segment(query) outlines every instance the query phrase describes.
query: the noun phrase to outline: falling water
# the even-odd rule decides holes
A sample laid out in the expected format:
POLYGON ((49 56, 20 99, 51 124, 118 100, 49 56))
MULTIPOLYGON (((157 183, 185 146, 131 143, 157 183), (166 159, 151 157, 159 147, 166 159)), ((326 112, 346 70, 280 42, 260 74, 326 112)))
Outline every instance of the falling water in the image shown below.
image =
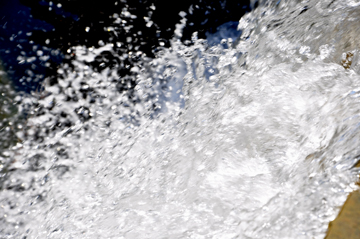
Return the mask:
MULTIPOLYGON (((126 57, 142 57, 141 61, 130 70, 136 74, 136 87, 123 92, 117 88, 118 72, 109 68, 99 73, 84 64, 104 51, 113 51, 110 44, 97 49, 74 46, 71 50, 76 53, 75 69, 64 64, 58 71, 61 76, 56 85, 46 84, 44 90, 32 95, 19 95, 15 98, 20 112, 27 112, 27 124, 16 133, 19 141, 15 146, 3 153, 0 205, 0 229, 3 238, 323 238, 329 222, 335 218, 348 193, 357 188, 355 184, 359 170, 352 166, 358 161, 360 132, 359 77, 359 32, 360 2, 348 1, 267 1, 240 19, 237 32, 226 24, 207 39, 199 39, 193 34, 193 45, 185 46, 175 36, 170 49, 162 48, 155 59, 149 59, 134 52, 126 57)), ((178 25, 177 36, 181 35, 181 25, 178 25)))

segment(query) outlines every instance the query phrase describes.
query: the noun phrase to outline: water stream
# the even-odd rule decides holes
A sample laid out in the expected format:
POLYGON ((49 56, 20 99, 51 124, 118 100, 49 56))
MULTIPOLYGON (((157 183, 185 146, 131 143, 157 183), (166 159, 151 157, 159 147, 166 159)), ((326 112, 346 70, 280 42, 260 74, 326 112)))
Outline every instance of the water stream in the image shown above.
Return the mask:
MULTIPOLYGON (((17 133, 20 142, 4 153, 0 198, 0 230, 3 238, 324 238, 329 222, 335 218, 348 193, 355 190, 358 170, 352 166, 358 161, 360 128, 359 33, 360 1, 323 1, 269 1, 260 3, 258 8, 242 17, 238 26, 241 35, 229 24, 219 28, 218 32, 203 40, 193 34, 193 45, 185 46, 178 39, 181 29, 179 24, 170 49, 162 48, 155 59, 143 58, 132 70, 136 76, 136 86, 133 90, 118 91, 116 81, 119 77, 116 70, 106 69, 99 74, 83 63, 89 61, 104 51, 111 51, 111 44, 97 49, 78 46, 71 47, 76 55, 75 70, 64 64, 58 71, 62 76, 56 85, 45 84, 44 90, 33 95, 20 95, 15 98, 20 112, 27 112, 27 122, 17 133)), ((138 57, 134 51, 127 57, 138 57)))

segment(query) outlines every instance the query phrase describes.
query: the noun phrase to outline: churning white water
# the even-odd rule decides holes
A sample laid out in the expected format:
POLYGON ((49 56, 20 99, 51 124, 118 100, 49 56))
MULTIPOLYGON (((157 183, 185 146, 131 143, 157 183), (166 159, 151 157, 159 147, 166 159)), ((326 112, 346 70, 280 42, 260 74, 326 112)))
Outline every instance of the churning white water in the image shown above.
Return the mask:
POLYGON ((105 50, 111 50, 111 44, 99 49, 87 49, 80 46, 71 48, 77 54, 76 69, 63 65, 58 72, 64 76, 55 87, 48 85, 40 95, 18 97, 23 107, 30 105, 27 128, 17 134, 19 138, 29 138, 7 152, 11 160, 0 194, 0 228, 3 233, 2 238, 324 238, 329 221, 335 218, 348 193, 354 190, 358 169, 353 168, 359 154, 360 121, 359 34, 360 2, 349 1, 284 1, 264 3, 240 20, 238 29, 242 31, 241 37, 234 39, 234 32, 223 27, 206 41, 193 36, 194 45, 186 46, 174 38, 171 49, 161 50, 156 59, 145 59, 131 70, 137 74, 135 90, 121 93, 116 89, 116 81, 119 77, 115 70, 107 69, 101 73, 94 72, 83 63, 105 50), (218 43, 219 36, 230 36, 218 43))

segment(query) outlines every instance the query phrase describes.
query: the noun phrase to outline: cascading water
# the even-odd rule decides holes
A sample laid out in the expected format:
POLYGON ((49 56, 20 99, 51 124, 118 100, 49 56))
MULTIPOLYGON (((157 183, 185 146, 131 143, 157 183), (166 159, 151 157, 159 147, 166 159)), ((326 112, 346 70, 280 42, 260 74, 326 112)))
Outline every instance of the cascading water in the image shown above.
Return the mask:
POLYGON ((217 34, 208 36, 208 42, 193 35, 193 45, 187 47, 175 38, 170 49, 163 48, 153 60, 145 58, 131 70, 137 74, 135 90, 119 91, 116 86, 117 72, 108 68, 98 74, 85 64, 103 51, 111 51, 111 44, 96 49, 79 46, 72 48, 77 57, 74 70, 65 64, 57 71, 64 76, 54 85, 46 85, 44 91, 34 96, 18 96, 19 110, 27 112, 28 117, 25 129, 17 133, 18 137, 25 140, 3 154, 8 158, 3 165, 0 204, 1 208, 0 229, 3 238, 323 238, 329 222, 335 218, 348 193, 356 189, 355 184, 359 170, 352 166, 359 160, 359 73, 357 32, 360 9, 356 1, 280 1, 276 3, 270 1, 263 4, 240 20, 238 29, 242 31, 241 37, 235 38, 234 30, 222 26, 217 34), (230 36, 217 44, 218 36, 230 36))

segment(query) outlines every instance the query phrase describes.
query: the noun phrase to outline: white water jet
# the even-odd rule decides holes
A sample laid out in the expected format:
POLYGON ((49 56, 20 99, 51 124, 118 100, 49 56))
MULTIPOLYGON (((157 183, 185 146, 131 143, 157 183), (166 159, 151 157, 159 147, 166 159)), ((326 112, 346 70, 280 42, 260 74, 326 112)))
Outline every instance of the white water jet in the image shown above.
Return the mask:
POLYGON ((37 133, 44 136, 42 141, 26 141, 8 153, 15 159, 10 166, 11 172, 4 183, 0 201, 3 211, 0 228, 4 233, 4 238, 120 238, 323 238, 329 222, 335 218, 348 193, 354 190, 357 170, 352 168, 359 154, 359 102, 358 47, 352 40, 352 32, 356 31, 351 19, 357 17, 355 2, 306 1, 301 2, 282 1, 277 4, 268 2, 240 19, 239 28, 243 33, 239 39, 223 39, 219 45, 209 46, 205 40, 194 39, 194 45, 186 46, 174 39, 171 49, 163 49, 155 60, 146 59, 132 70, 138 73, 137 84, 131 101, 127 93, 119 93, 113 80, 119 77, 115 71, 107 69, 101 73, 94 72, 81 62, 100 53, 103 49, 91 50, 77 47, 76 69, 62 68, 64 75, 58 85, 45 87, 48 96, 36 98, 23 98, 23 103, 35 101, 48 109, 43 115, 28 118, 28 129, 22 134, 31 135, 37 133), (81 97, 82 81, 92 90, 93 101, 81 97), (351 51, 353 55, 349 69, 344 69, 341 56, 351 51), (53 127, 64 112, 73 125, 53 127), (78 102, 67 101, 68 96, 78 96, 78 102), (347 26, 348 30, 337 31, 338 26, 347 26), (350 46, 343 46, 344 42, 351 42, 350 46))

